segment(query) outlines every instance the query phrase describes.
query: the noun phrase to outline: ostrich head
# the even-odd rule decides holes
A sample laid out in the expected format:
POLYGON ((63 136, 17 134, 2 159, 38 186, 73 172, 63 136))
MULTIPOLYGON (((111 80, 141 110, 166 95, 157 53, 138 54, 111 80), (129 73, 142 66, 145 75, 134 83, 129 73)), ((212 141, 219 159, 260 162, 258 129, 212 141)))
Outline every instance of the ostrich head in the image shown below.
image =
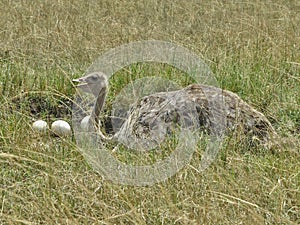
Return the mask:
POLYGON ((77 88, 78 88, 84 92, 93 94, 96 97, 101 94, 102 91, 105 91, 108 85, 108 83, 107 78, 105 74, 101 72, 93 72, 95 73, 91 73, 83 77, 76 79, 72 80, 75 82, 79 82, 78 86, 77 84, 77 88))

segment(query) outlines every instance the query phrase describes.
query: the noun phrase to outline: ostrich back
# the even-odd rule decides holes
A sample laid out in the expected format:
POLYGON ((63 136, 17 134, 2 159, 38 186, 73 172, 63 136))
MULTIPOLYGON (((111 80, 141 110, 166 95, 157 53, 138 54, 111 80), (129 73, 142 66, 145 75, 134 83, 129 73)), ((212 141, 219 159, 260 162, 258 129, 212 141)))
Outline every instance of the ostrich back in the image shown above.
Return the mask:
POLYGON ((144 97, 130 108, 126 119, 117 134, 118 140, 132 148, 137 148, 148 149, 154 147, 161 142, 164 138, 178 127, 186 129, 199 129, 210 134, 220 135, 239 128, 243 133, 255 136, 263 142, 270 139, 271 134, 275 132, 271 124, 264 115, 253 108, 245 102, 237 95, 231 92, 216 87, 197 84, 193 84, 183 89, 170 92, 160 92, 144 97))

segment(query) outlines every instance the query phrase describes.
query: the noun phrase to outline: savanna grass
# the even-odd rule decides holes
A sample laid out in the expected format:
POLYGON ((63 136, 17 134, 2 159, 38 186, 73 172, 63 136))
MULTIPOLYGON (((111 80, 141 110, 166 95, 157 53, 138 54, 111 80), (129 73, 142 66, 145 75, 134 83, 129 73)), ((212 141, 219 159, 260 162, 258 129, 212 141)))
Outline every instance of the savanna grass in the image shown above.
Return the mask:
MULTIPOLYGON (((0 141, 0 224, 300 224, 300 153, 300 99, 299 95, 300 85, 299 69, 300 65, 300 2, 295 0, 285 2, 276 0, 258 1, 148 1, 41 1, 18 1, 2 0, 0 4, 0 141), (272 123, 279 135, 281 147, 272 152, 261 149, 255 150, 234 138, 222 147, 216 159, 208 169, 203 172, 199 171, 201 147, 194 154, 190 164, 169 179, 153 186, 139 187, 114 184, 104 179, 92 169, 79 152, 73 137, 57 138, 48 133, 43 136, 35 134, 31 128, 32 120, 44 118, 50 123, 58 117, 71 121, 70 106, 74 93, 73 78, 81 76, 93 61, 107 50, 128 42, 155 39, 173 42, 188 48, 203 58, 213 71, 221 87, 235 92, 258 110, 263 112, 272 123)), ((191 82, 178 71, 169 67, 146 64, 130 66, 116 73, 110 82, 111 88, 107 101, 108 110, 119 91, 134 79, 159 74, 163 77, 187 84, 191 82)))

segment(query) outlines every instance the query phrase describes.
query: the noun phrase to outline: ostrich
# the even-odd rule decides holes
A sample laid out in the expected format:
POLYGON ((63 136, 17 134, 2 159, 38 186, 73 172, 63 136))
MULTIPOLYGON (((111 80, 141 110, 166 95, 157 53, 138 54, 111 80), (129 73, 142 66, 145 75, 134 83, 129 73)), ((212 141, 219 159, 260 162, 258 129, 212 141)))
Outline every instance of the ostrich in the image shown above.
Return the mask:
MULTIPOLYGON (((116 140, 132 148, 148 149, 154 147, 160 142, 177 127, 200 129, 216 135, 221 135, 224 130, 227 135, 230 131, 237 130, 256 138, 263 144, 268 144, 269 142, 276 133, 271 124, 264 115, 253 108, 245 102, 237 95, 229 91, 220 89, 216 87, 198 84, 192 84, 182 89, 168 92, 159 92, 144 97, 131 106, 127 113, 127 117, 117 132, 111 137, 105 136, 98 127, 97 131, 103 141, 116 140)), ((76 87, 84 92, 93 94, 96 98, 92 113, 81 121, 86 124, 89 128, 96 129, 95 127, 99 126, 99 115, 103 107, 108 87, 108 83, 106 75, 101 72, 94 72, 78 79, 72 80, 79 83, 76 87)))

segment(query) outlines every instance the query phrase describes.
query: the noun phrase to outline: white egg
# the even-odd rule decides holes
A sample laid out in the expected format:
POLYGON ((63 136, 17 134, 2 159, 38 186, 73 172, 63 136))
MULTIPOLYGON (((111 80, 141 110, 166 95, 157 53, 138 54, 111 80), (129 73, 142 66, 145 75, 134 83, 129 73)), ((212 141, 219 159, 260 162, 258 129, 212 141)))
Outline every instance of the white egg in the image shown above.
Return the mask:
POLYGON ((38 120, 34 122, 32 126, 33 130, 40 133, 45 133, 48 127, 48 125, 46 121, 42 120, 38 120))
POLYGON ((53 122, 51 126, 51 128, 52 132, 59 136, 66 136, 71 135, 71 128, 69 124, 65 121, 61 120, 56 120, 58 121, 53 122))
POLYGON ((89 122, 90 116, 87 116, 83 118, 80 124, 81 129, 84 129, 82 130, 87 131, 89 127, 89 122))

